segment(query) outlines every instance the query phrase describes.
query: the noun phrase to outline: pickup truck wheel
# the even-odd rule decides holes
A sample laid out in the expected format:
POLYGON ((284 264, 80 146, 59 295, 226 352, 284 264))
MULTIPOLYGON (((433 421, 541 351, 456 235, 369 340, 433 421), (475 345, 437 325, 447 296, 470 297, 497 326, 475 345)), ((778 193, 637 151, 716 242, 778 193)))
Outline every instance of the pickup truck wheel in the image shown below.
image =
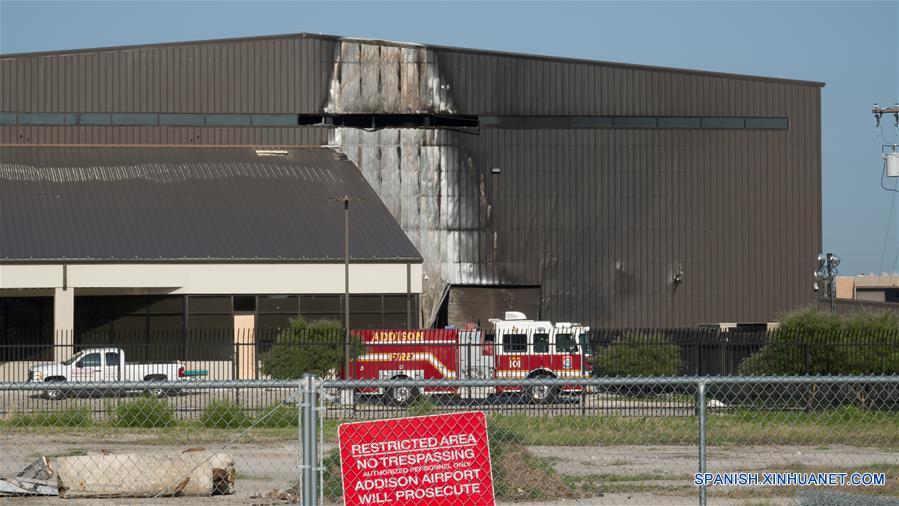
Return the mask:
MULTIPOLYGON (((158 398, 164 398, 168 396, 168 390, 161 387, 159 388, 150 388, 145 390, 145 394, 151 396, 158 398)), ((152 382, 159 382, 167 380, 165 377, 154 376, 145 378, 145 381, 152 382)))
MULTIPOLYGON (((44 394, 47 399, 54 400, 61 400, 66 398, 67 394, 64 390, 54 389, 45 390, 44 394)), ((66 380, 56 378, 52 378, 45 381, 49 383, 61 383, 66 380)))

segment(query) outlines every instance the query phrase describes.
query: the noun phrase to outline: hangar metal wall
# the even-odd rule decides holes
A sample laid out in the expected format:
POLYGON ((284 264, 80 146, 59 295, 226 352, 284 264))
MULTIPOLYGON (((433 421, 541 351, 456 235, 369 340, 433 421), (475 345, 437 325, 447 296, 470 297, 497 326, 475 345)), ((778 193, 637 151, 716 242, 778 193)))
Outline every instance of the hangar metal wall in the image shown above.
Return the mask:
POLYGON ((338 144, 357 164, 425 258, 426 283, 421 305, 426 320, 434 314, 447 285, 540 286, 544 318, 579 321, 595 326, 673 326, 726 321, 771 321, 777 313, 815 300, 808 282, 821 241, 820 83, 350 39, 322 36, 285 36, 0 57, 0 111, 272 113, 370 113, 399 112, 484 115, 769 116, 790 118, 788 130, 544 129, 481 128, 478 135, 447 131, 328 129, 305 127, 250 128, 2 125, 0 143, 188 144, 309 145, 338 144), (683 266, 683 283, 671 282, 683 266))

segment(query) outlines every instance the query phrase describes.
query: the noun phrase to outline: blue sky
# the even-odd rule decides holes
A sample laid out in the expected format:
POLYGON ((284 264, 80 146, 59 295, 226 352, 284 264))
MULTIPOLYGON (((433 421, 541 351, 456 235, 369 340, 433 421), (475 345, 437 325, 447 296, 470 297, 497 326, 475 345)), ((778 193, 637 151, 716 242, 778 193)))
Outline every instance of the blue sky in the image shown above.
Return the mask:
MULTIPOLYGON (((0 52, 6 53, 299 32, 323 33, 699 69, 825 81, 822 97, 824 249, 842 256, 841 273, 892 271, 899 256, 899 196, 890 217, 894 193, 881 190, 880 138, 870 111, 872 103, 891 104, 899 100, 899 0, 875 2, 729 2, 494 2, 109 2, 20 2, 0 0, 0 52)), ((890 117, 882 132, 890 139, 898 138, 890 117)))

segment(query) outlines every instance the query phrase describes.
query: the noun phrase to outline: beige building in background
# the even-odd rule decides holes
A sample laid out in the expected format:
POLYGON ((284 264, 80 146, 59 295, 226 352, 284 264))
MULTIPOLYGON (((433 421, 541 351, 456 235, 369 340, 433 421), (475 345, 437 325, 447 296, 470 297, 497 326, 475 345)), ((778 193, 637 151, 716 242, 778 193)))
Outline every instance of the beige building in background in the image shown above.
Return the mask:
POLYGON ((860 275, 858 276, 838 276, 836 282, 836 295, 838 299, 849 299, 878 302, 899 302, 899 275, 860 275))

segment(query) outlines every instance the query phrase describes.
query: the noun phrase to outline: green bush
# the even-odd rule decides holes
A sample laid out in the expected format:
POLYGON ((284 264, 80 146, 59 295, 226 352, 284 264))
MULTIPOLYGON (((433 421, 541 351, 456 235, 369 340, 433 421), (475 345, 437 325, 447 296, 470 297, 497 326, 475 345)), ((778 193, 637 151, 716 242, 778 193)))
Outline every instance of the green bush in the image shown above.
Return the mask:
POLYGON ((140 398, 115 405, 111 410, 114 425, 120 427, 136 427, 143 428, 170 427, 176 423, 174 412, 165 400, 151 397, 140 397, 140 398))
POLYGON ((275 403, 268 406, 256 416, 255 427, 272 428, 279 428, 298 427, 299 423, 299 412, 296 405, 292 405, 279 403, 275 403))
POLYGON ((205 407, 201 415, 200 420, 201 425, 208 428, 239 428, 251 426, 251 418, 242 407, 229 400, 214 400, 205 407))
POLYGON ((680 348, 663 335, 629 332, 607 347, 598 349, 594 363, 594 373, 598 376, 673 376, 681 372, 684 366, 680 348))
MULTIPOLYGON (((298 318, 291 321, 291 328, 278 335, 270 350, 261 356, 263 372, 276 379, 299 379, 307 372, 321 376, 327 376, 333 371, 340 369, 344 362, 344 336, 341 324, 337 321, 325 320, 318 320, 310 322, 298 318)), ((354 335, 351 339, 350 354, 352 359, 361 353, 361 340, 354 335)))
POLYGON ((899 314, 884 312, 862 311, 845 315, 836 315, 811 308, 804 308, 786 314, 782 318, 778 329, 770 334, 768 341, 760 350, 743 361, 738 370, 741 375, 785 375, 886 374, 899 374, 899 314))
POLYGON ((70 407, 60 411, 28 414, 20 413, 14 414, 10 421, 10 425, 15 426, 42 426, 65 427, 84 427, 92 425, 94 421, 91 415, 91 410, 85 406, 80 407, 70 407))

